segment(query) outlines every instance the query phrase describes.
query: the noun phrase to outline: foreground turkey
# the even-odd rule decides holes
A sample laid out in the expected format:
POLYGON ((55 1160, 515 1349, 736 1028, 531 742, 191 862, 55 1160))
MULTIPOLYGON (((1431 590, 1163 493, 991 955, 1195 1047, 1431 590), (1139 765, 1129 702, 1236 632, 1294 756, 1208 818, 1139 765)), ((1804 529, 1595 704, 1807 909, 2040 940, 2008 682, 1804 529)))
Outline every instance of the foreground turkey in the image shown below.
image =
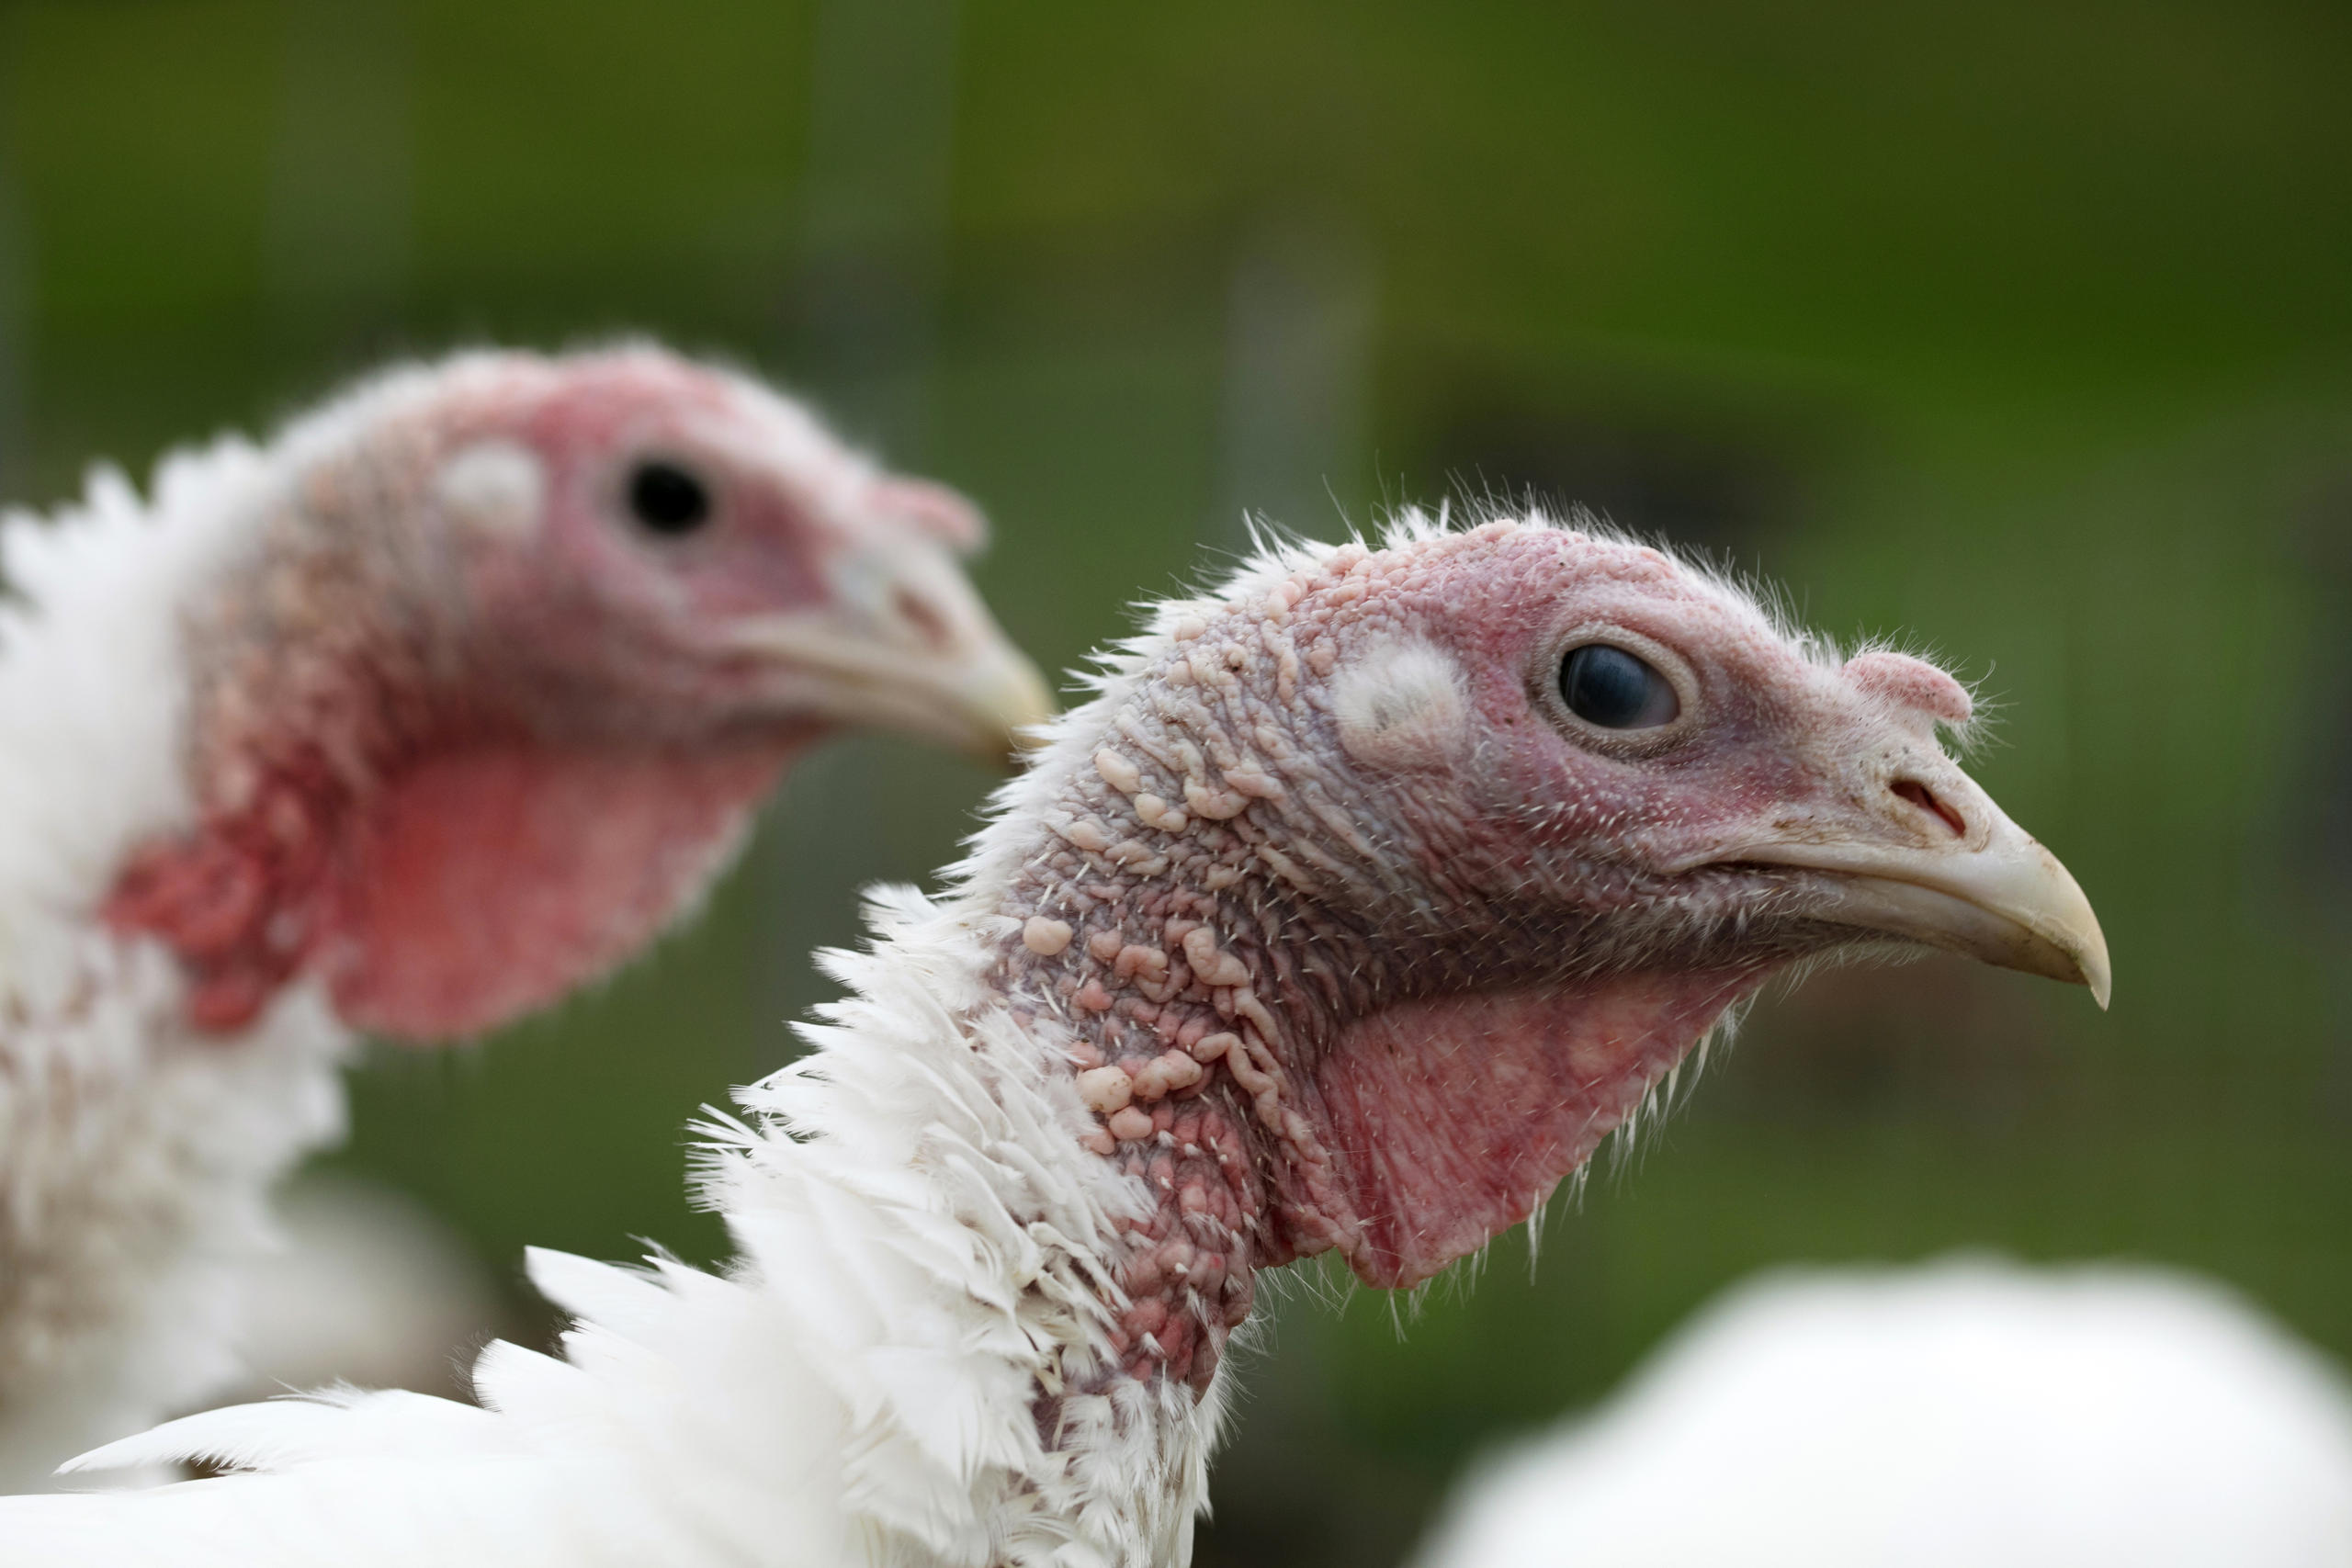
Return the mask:
POLYGON ((1165 605, 997 807, 944 899, 899 891, 877 900, 874 949, 831 961, 853 994, 808 1032, 815 1053, 742 1095, 747 1119, 710 1128, 704 1184, 740 1249, 723 1276, 657 1258, 640 1271, 537 1253, 533 1279, 576 1318, 562 1359, 494 1344, 475 1369, 482 1409, 400 1393, 240 1407, 194 1417, 95 1455, 95 1468, 196 1455, 254 1472, 123 1496, 17 1498, 0 1506, 10 1568, 72 1562, 277 1565, 1165 1564, 1184 1562, 1227 1392, 1222 1356, 1266 1269, 1333 1248, 1374 1285, 1421 1280, 1528 1213, 1735 1004, 1795 961, 1860 944, 1937 944, 2106 989, 2106 952, 2079 888, 1945 756, 1936 727, 1965 719, 1969 700, 1940 671, 1887 651, 1844 660, 1779 628, 1744 595, 1653 550, 1527 519, 1453 534, 1410 518, 1383 548, 1282 548, 1250 565, 1216 598, 1165 605))
POLYGON ((978 525, 947 492, 875 472, 791 404, 753 384, 644 347, 560 359, 484 353, 385 375, 296 423, 265 447, 232 440, 163 462, 146 501, 108 470, 53 521, 11 515, 0 532, 0 1483, 31 1486, 82 1447, 169 1415, 234 1372, 238 1272, 266 1245, 265 1194, 297 1156, 339 1134, 338 1069, 358 1030, 424 1043, 471 1035, 555 1000, 628 957, 699 896, 790 759, 843 724, 876 724, 1001 755, 1012 728, 1045 712, 1042 686, 991 626, 952 560, 978 525))
POLYGON ((1598 1414, 1492 1461, 1466 1485, 1417 1562, 1425 1568, 2335 1568, 2352 1561, 2352 1397, 2339 1371, 2231 1292, 2209 1280, 2150 1268, 2093 1267, 2039 1270, 1978 1259, 1908 1270, 1789 1271, 1736 1289, 1682 1330, 1598 1414))

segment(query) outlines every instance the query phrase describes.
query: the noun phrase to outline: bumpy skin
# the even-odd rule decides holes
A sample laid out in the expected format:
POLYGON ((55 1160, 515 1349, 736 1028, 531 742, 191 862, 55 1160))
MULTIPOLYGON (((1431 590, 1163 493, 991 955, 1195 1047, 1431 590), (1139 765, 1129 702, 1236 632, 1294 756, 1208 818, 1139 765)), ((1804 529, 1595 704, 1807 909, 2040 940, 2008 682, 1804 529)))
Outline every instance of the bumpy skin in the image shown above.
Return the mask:
MULTIPOLYGON (((1499 525, 1402 550, 1343 549, 1220 614, 1185 617, 1104 723, 1101 747, 1061 782, 1005 907, 1025 923, 1001 981, 1016 1004, 1070 1031, 1081 1093, 1103 1119, 1096 1148, 1160 1197, 1149 1222, 1131 1235, 1116 1346, 1137 1376, 1157 1369, 1204 1385, 1226 1336, 1248 1314, 1252 1269, 1336 1247, 1369 1283, 1393 1286, 1422 1280, 1520 1219, 1623 1119, 1726 1009, 1787 959, 1853 936, 1804 917, 1773 876, 1687 869, 1767 820, 1852 807, 1829 751, 1860 744, 1913 750, 1913 728, 1967 715, 1967 697, 1942 671, 1894 654, 1867 655, 1868 686, 1780 634, 1743 599, 1650 550, 1556 530, 1499 525), (1642 738, 1566 737, 1556 693, 1557 651, 1582 625, 1631 630, 1690 657, 1704 723, 1665 757, 1642 738)), ((1917 811, 1907 828, 1930 843, 1950 830, 1917 811)))
POLYGON ((215 1412, 94 1456, 103 1465, 198 1452, 254 1472, 130 1498, 32 1499, 0 1506, 0 1530, 26 1566, 154 1555, 175 1564, 755 1564, 1152 1565, 1185 1562, 1229 1372, 1221 1355, 1264 1268, 1333 1247, 1375 1284, 1420 1280, 1515 1221, 1584 1158, 1736 1000, 1786 962, 1883 934, 1839 919, 1836 879, 1745 859, 1761 839, 1891 844, 1895 855, 1988 840, 1997 824, 1933 739, 1967 698, 1931 666, 1882 652, 1848 663, 1780 629, 1741 592, 1649 549, 1529 518, 1456 532, 1408 516, 1385 546, 1270 551, 1212 598, 1164 606, 1000 803, 946 898, 884 895, 872 952, 831 958, 852 994, 807 1032, 815 1053, 741 1096, 748 1120, 713 1129, 705 1189, 739 1247, 723 1278, 657 1258, 640 1274, 538 1254, 533 1278, 576 1318, 562 1361, 494 1346, 476 1370, 484 1410, 390 1395, 215 1412), (1641 650, 1674 680, 1682 717, 1654 732, 1596 730, 1561 705, 1561 655, 1596 635, 1641 650))
POLYGON ((875 471, 795 406, 749 381, 645 347, 557 359, 486 353, 390 373, 297 423, 265 448, 232 440, 162 464, 149 502, 101 472, 84 504, 52 520, 11 516, 0 529, 10 601, 0 615, 0 1486, 32 1487, 77 1450, 172 1413, 232 1374, 239 1270, 269 1244, 265 1195, 280 1172, 341 1131, 338 1066, 361 1030, 420 1043, 464 1038, 550 1002, 629 957, 696 899, 793 754, 858 716, 957 742, 954 666, 1021 673, 950 559, 977 538, 977 520, 947 493, 875 471), (649 457, 692 468, 711 498, 707 525, 678 536, 652 533, 627 509, 630 474, 649 457), (773 652, 781 641, 871 661, 901 708, 865 697, 850 675, 773 652))

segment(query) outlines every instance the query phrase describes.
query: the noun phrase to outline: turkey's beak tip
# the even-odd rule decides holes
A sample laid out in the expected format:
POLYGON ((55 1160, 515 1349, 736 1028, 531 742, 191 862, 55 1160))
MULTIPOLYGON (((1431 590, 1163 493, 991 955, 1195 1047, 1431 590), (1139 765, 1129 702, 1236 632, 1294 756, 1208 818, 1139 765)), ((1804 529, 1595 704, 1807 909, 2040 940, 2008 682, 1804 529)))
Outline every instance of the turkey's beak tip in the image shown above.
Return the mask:
POLYGON ((920 635, 892 635, 894 629, 817 615, 768 617, 737 627, 729 639, 730 651, 773 669, 779 709, 848 727, 895 730, 957 750, 990 767, 1011 770, 1022 764, 1057 709, 1053 695, 1035 664, 1010 641, 967 592, 953 619, 941 613, 925 621, 920 635))
MULTIPOLYGON (((2044 847, 2001 817, 1985 846, 1899 869, 1909 874, 1905 885, 1920 889, 1928 898, 1946 897, 1970 911, 1944 923, 1948 944, 1994 963, 2086 987, 2102 1011, 2110 1005, 2112 984, 2111 961, 2102 930, 2086 894, 2067 869, 2044 847)), ((1923 929, 1932 933, 1939 929, 1934 916, 1924 909, 1923 929)))
POLYGON ((1805 912, 1836 924, 1960 953, 1993 964, 2085 986, 2103 1011, 2111 1000, 2112 975, 2109 948, 2090 902, 2066 867, 1971 784, 1961 805, 1975 826, 1966 841, 1929 846, 1884 839, 1875 833, 1811 836, 1800 840, 1748 845, 1732 858, 1743 863, 1820 873, 1805 912))

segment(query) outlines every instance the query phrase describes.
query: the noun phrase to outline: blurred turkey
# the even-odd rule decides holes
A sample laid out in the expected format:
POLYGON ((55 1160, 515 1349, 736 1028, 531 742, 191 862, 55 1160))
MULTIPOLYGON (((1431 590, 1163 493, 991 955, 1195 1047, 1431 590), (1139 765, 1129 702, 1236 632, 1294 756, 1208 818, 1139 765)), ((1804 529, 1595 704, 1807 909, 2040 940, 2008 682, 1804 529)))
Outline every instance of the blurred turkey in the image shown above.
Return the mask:
POLYGON ((814 1053, 740 1095, 745 1116, 707 1128, 702 1190, 738 1248, 723 1274, 658 1257, 634 1269, 536 1253, 534 1280, 575 1319, 561 1359, 494 1344, 474 1367, 481 1408, 401 1393, 334 1395, 198 1415, 91 1456, 91 1469, 198 1456, 250 1472, 141 1493, 0 1502, 10 1568, 92 1563, 544 1568, 1182 1564, 1229 1386, 1225 1351, 1267 1269, 1334 1249, 1371 1285, 1424 1280, 1521 1219, 1646 1099, 1726 1010, 1795 962, 1856 946, 1938 945, 2106 989, 2107 953, 2081 890, 1944 753, 1937 727, 1966 720, 1967 694, 1939 670, 1883 650, 1844 659, 1773 624, 1744 592, 1651 549, 1528 518, 1454 532, 1411 516, 1384 546, 1271 549, 1210 598, 1165 604, 1012 784, 944 896, 881 895, 871 951, 830 959, 851 993, 807 1032, 814 1053))
POLYGON ((2336 1568, 2352 1562, 2352 1395, 2338 1370, 2228 1287, 2180 1271, 2120 1265, 2046 1269, 1966 1258, 1913 1269, 1787 1270, 1736 1288, 1680 1330, 1600 1411, 1502 1454, 1474 1472, 1418 1559, 1417 1568, 2336 1568))
POLYGON ((0 525, 0 1483, 30 1485, 78 1449, 184 1407, 235 1372, 239 1273, 267 1248, 266 1192, 296 1158, 341 1134, 340 1067, 360 1031, 420 1043, 465 1039, 554 1001, 627 960, 698 898, 791 759, 843 725, 882 725, 996 757, 1048 704, 1034 671, 995 630, 953 561, 979 534, 974 513, 946 491, 879 473, 772 391, 647 346, 558 358, 484 352, 380 375, 256 446, 234 438, 163 460, 143 501, 118 472, 97 469, 78 505, 0 525))

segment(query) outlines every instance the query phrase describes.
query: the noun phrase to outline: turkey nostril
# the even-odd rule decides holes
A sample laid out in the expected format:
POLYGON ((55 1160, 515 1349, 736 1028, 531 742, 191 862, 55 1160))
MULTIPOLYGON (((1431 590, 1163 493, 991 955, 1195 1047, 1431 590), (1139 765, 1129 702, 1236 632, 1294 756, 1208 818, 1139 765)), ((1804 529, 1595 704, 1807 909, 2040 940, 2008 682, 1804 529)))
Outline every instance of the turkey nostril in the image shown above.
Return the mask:
POLYGON ((920 595, 903 587, 896 590, 892 596, 893 611, 902 622, 912 628, 923 643, 933 651, 944 652, 951 650, 953 640, 952 629, 941 613, 920 595))
POLYGON ((1957 810, 1940 800, 1927 785, 1914 780, 1903 779, 1891 784, 1892 793, 1917 807, 1939 818, 1951 830, 1955 837, 1966 837, 1966 821, 1957 810))

